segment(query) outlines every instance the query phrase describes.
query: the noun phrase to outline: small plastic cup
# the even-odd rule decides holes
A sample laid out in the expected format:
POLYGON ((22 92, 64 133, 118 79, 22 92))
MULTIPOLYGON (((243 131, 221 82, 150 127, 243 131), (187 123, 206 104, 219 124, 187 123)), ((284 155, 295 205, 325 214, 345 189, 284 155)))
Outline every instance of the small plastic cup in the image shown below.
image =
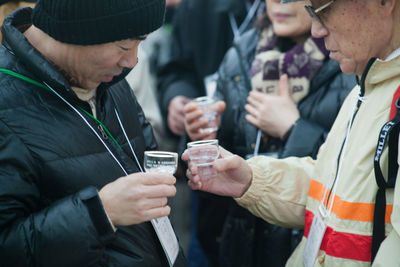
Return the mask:
POLYGON ((197 105, 203 112, 203 116, 200 118, 208 120, 208 124, 205 128, 201 128, 200 131, 202 133, 210 133, 214 132, 218 130, 217 116, 217 112, 213 107, 217 101, 216 97, 204 96, 202 97, 198 97, 193 100, 197 105))
POLYGON ((145 151, 144 154, 144 169, 148 172, 156 172, 174 174, 176 171, 178 163, 178 154, 174 152, 160 151, 145 151))
POLYGON ((219 157, 219 147, 217 139, 213 139, 209 140, 195 141, 187 144, 188 152, 189 156, 189 160, 197 165, 198 176, 202 179, 207 179, 212 178, 216 176, 216 172, 212 166, 213 162, 219 157))

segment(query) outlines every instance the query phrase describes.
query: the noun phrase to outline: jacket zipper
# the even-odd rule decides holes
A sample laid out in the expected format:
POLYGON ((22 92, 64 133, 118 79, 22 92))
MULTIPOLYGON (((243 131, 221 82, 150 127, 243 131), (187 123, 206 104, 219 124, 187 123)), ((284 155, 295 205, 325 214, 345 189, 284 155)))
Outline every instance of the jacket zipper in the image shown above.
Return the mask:
MULTIPOLYGON (((373 64, 375 62, 376 58, 371 58, 368 62, 360 80, 358 81, 360 88, 360 92, 358 97, 358 101, 355 112, 353 115, 353 124, 355 118, 362 103, 362 100, 360 100, 364 97, 365 91, 365 80, 369 71, 369 70, 373 64)), ((338 171, 340 160, 341 155, 343 151, 344 144, 344 140, 343 143, 341 147, 337 161, 337 167, 335 177, 327 198, 326 207, 328 207, 328 204, 338 175, 338 171)), ((352 126, 353 125, 350 125, 350 130, 352 126)))
POLYGON ((103 127, 99 124, 97 128, 98 128, 101 134, 103 139, 105 140, 109 140, 107 139, 109 138, 103 127))

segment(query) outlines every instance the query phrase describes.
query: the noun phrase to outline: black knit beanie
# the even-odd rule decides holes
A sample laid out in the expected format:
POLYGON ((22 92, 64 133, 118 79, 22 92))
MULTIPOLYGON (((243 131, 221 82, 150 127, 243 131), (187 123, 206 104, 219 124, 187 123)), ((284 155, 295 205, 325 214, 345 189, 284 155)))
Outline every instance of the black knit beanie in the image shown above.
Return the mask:
POLYGON ((161 26, 163 22, 165 10, 165 0, 39 0, 34 9, 32 15, 33 24, 40 29, 56 40, 65 43, 81 45, 89 45, 100 44, 143 36, 155 30, 161 26))

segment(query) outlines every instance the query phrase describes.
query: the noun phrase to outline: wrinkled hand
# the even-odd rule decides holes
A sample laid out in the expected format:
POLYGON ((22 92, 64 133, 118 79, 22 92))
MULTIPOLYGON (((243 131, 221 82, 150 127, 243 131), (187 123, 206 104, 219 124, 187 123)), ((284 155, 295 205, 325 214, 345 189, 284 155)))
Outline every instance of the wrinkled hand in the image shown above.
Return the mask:
MULTIPOLYGON (((217 173, 215 177, 209 179, 201 180, 197 173, 197 166, 189 161, 189 167, 186 174, 189 180, 188 185, 194 190, 199 190, 223 196, 240 197, 245 193, 251 184, 252 176, 252 171, 250 167, 244 159, 220 147, 220 158, 213 162, 213 167, 217 173)), ((183 161, 188 161, 189 159, 188 151, 186 149, 182 156, 183 161)))
POLYGON ((181 136, 183 135, 185 130, 184 125, 184 107, 187 103, 191 101, 191 99, 183 96, 176 96, 170 101, 168 109, 168 116, 167 121, 169 129, 176 135, 181 136))
POLYGON ((246 116, 247 121, 271 136, 276 137, 283 138, 292 125, 300 118, 300 114, 290 95, 288 79, 287 74, 281 76, 279 86, 280 84, 280 96, 267 95, 267 94, 255 91, 251 91, 247 99, 249 103, 245 105, 245 108, 248 113, 246 116))
POLYGON ((173 175, 160 173, 134 173, 116 180, 104 186, 99 192, 99 196, 103 204, 104 208, 114 225, 127 225, 138 224, 156 218, 167 216, 169 215, 171 208, 167 205, 168 197, 173 197, 176 193, 175 183, 176 179, 173 175))
MULTIPOLYGON (((185 130, 188 135, 192 141, 216 139, 217 134, 216 132, 208 133, 207 132, 201 133, 200 129, 206 127, 208 123, 208 119, 200 119, 204 114, 202 110, 198 108, 195 102, 190 102, 184 106, 184 112, 185 116, 184 120, 185 130)), ((221 101, 218 101, 210 108, 218 112, 217 119, 217 125, 220 126, 220 114, 224 111, 226 106, 225 102, 221 101)))

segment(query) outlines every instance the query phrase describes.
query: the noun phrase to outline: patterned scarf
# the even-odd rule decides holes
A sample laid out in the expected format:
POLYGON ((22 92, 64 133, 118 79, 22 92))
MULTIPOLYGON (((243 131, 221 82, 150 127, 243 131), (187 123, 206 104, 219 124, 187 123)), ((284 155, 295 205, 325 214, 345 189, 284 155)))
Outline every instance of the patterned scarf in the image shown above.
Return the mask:
POLYGON ((308 94, 311 80, 322 65, 324 60, 328 54, 322 39, 318 39, 310 37, 303 43, 296 45, 286 52, 280 52, 277 46, 278 37, 274 33, 272 27, 267 27, 262 33, 256 49, 256 55, 251 67, 252 89, 267 93, 268 94, 279 95, 279 79, 282 74, 287 74, 289 79, 290 91, 293 100, 298 103, 308 94))

